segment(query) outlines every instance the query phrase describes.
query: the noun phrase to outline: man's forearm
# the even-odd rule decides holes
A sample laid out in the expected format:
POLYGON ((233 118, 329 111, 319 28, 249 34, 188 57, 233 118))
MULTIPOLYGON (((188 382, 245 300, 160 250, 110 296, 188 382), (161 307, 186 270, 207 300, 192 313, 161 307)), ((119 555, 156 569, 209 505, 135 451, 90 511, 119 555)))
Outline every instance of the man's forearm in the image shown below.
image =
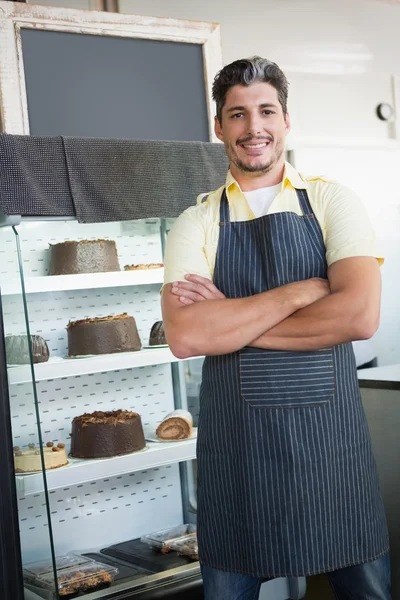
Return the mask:
POLYGON ((364 323, 360 312, 363 308, 357 306, 357 302, 345 293, 334 293, 296 312, 269 330, 248 345, 265 349, 303 351, 320 349, 359 339, 366 339, 372 336, 375 330, 364 323))
MULTIPOLYGON (((300 308, 313 301, 311 297, 312 285, 310 281, 291 284, 247 298, 237 299, 207 300, 183 307, 174 311, 165 310, 164 302, 168 302, 163 298, 163 314, 166 336, 173 353, 180 358, 186 358, 190 356, 227 354, 236 351, 249 344, 263 333, 272 328, 300 308), (306 293, 306 289, 311 291, 306 293)), ((170 294, 170 290, 166 289, 163 293, 170 294)))

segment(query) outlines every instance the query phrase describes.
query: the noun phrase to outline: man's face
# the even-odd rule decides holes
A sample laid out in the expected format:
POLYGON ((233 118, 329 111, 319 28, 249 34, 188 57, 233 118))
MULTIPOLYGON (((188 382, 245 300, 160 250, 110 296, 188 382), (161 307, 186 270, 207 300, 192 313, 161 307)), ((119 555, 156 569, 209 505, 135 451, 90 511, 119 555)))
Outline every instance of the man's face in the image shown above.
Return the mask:
POLYGON ((267 173, 280 163, 283 155, 286 135, 290 129, 289 115, 284 116, 282 108, 279 102, 277 90, 268 83, 258 82, 248 86, 236 85, 228 91, 225 104, 222 110, 222 123, 215 119, 215 131, 217 138, 224 142, 233 176, 237 170, 243 175, 255 176, 267 173))

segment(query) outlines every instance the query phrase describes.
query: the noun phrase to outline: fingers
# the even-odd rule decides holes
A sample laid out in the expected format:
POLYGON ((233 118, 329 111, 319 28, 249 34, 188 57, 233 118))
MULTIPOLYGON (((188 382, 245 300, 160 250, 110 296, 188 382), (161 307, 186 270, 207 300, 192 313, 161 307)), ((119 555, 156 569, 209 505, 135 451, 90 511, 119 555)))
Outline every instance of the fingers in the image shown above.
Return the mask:
POLYGON ((174 295, 179 296, 183 296, 191 299, 195 301, 203 300, 208 299, 207 296, 209 294, 208 290, 203 289, 202 290, 200 286, 196 287, 196 285, 188 282, 178 282, 173 284, 171 291, 174 295))
MULTIPOLYGON (((196 299, 190 294, 197 294, 197 296, 201 296, 201 300, 208 299, 212 299, 216 296, 207 288, 201 284, 188 281, 184 282, 179 281, 173 284, 172 291, 175 295, 182 295, 196 299)), ((196 300, 200 300, 197 297, 196 300)))
POLYGON ((184 276, 186 280, 202 286, 211 293, 210 299, 220 298, 225 298, 224 294, 217 288, 211 280, 194 274, 188 274, 184 276))
POLYGON ((205 300, 224 299, 226 298, 210 280, 200 276, 190 274, 185 276, 188 281, 177 281, 172 284, 171 292, 178 297, 183 304, 189 304, 205 300), (186 302, 187 299, 190 302, 186 302))
POLYGON ((182 296, 184 298, 189 299, 194 302, 203 301, 207 298, 198 293, 194 291, 188 289, 178 288, 174 294, 175 295, 179 297, 181 300, 182 296))
POLYGON ((182 296, 178 298, 182 304, 187 305, 194 304, 194 301, 190 299, 183 296, 182 296))

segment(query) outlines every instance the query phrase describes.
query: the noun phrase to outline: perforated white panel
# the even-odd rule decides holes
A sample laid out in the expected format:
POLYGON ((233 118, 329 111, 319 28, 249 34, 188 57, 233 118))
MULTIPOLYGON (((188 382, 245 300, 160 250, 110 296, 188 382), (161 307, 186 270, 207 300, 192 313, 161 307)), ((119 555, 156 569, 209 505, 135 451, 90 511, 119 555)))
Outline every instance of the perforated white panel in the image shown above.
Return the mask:
MULTIPOLYGON (((180 485, 179 466, 175 464, 168 466, 106 479, 50 492, 51 516, 56 554, 62 554, 72 550, 85 551, 99 548, 138 537, 146 533, 181 523, 183 518, 180 485)), ((19 499, 20 529, 24 563, 49 557, 48 526, 44 493, 19 499)))
MULTIPOLYGON (((182 504, 179 465, 173 465, 104 479, 50 492, 51 516, 56 554, 74 550, 87 550, 134 538, 148 532, 182 523, 182 504)), ((69 436, 73 417, 93 410, 132 409, 141 415, 144 427, 154 427, 175 407, 170 364, 166 364, 42 381, 37 384, 41 429, 44 441, 64 442, 69 450, 69 436)), ((126 312, 135 317, 142 342, 146 346, 152 324, 161 318, 159 287, 155 285, 31 294, 27 298, 31 333, 41 335, 47 341, 52 357, 67 355, 66 328, 69 320, 110 315, 126 312)), ((26 223, 19 227, 25 276, 42 276, 48 272, 48 244, 70 239, 115 239, 121 264, 162 262, 160 222, 149 221, 88 225, 79 225, 75 222, 26 223)), ((21 538, 24 562, 49 557, 49 532, 44 493, 19 498, 21 538)), ((10 398, 14 444, 23 447, 38 440, 32 384, 11 385, 10 398)), ((9 278, 18 275, 15 235, 9 228, 0 231, 0 284, 9 278)), ((17 296, 5 296, 2 300, 6 334, 24 334, 25 328, 21 299, 17 296)))

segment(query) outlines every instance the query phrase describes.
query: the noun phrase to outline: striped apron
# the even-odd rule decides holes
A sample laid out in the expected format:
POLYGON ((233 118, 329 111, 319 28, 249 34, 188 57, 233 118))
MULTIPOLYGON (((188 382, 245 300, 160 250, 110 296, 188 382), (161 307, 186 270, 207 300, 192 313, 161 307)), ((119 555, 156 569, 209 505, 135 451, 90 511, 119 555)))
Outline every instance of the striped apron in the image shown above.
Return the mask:
MULTIPOLYGON (((366 419, 362 406, 352 345, 348 342, 329 349, 301 352, 264 350, 248 347, 230 354, 206 357, 203 368, 197 449, 198 461, 198 533, 200 562, 213 568, 259 577, 298 576, 330 571, 375 559, 389 550, 387 528, 366 419)), ((314 277, 327 277, 324 240, 305 190, 297 190, 302 216, 289 212, 268 215, 245 222, 230 222, 229 207, 224 191, 220 207, 220 234, 213 283, 229 298, 248 297, 289 283, 314 277)))

